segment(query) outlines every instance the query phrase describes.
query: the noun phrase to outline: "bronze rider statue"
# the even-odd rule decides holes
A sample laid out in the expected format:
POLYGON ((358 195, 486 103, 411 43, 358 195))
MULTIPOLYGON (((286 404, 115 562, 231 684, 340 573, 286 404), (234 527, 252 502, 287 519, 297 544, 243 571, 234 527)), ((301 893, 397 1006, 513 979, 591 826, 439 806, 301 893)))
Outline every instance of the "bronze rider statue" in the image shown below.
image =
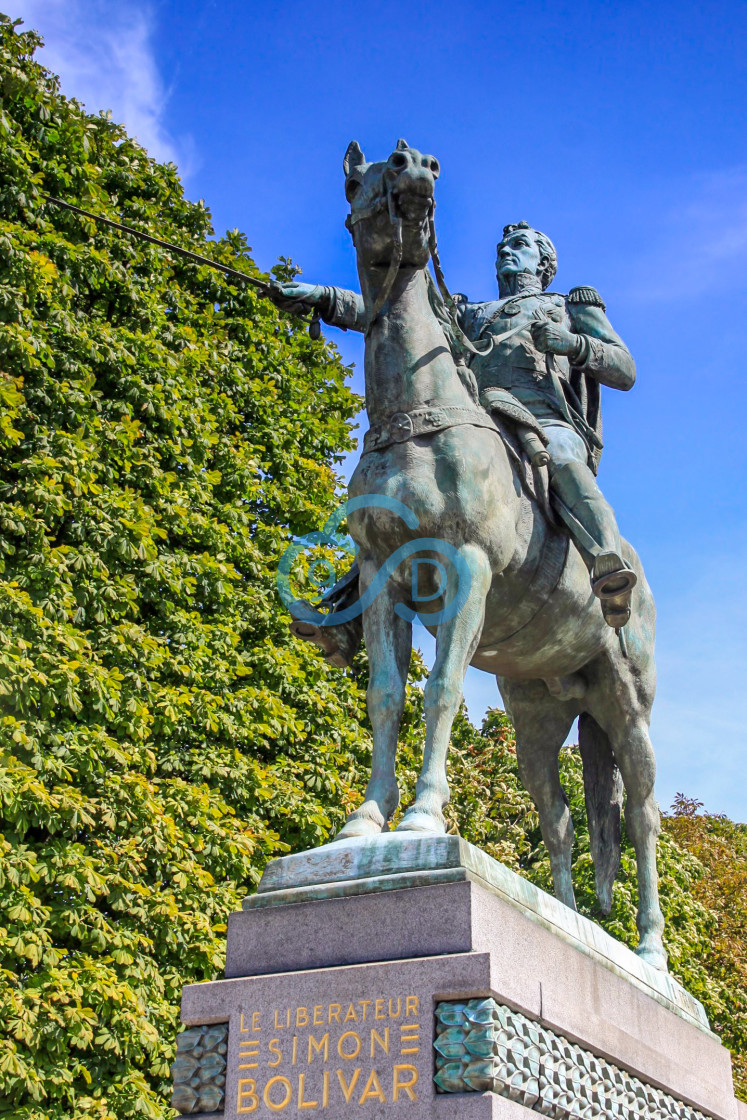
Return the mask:
MULTIPOLYGON (((635 364, 630 352, 609 323, 602 298, 592 287, 575 287, 566 295, 546 291, 557 270, 557 253, 550 239, 524 222, 506 226, 497 249, 498 300, 476 304, 457 296, 460 325, 465 334, 480 350, 492 335, 493 346, 487 353, 470 355, 470 380, 474 377, 481 404, 500 421, 508 419, 537 472, 547 466, 554 510, 559 514, 589 565, 593 593, 600 599, 605 620, 618 631, 630 618, 630 594, 637 578, 622 559, 619 530, 613 511, 595 480, 602 448, 600 385, 628 391, 635 382, 635 364)), ((304 305, 316 308, 324 321, 343 329, 366 330, 362 297, 353 291, 292 281, 282 285, 281 307, 304 305)), ((363 635, 359 617, 336 627, 331 619, 323 627, 295 620, 291 625, 295 635, 318 643, 332 664, 349 665, 363 635)), ((333 612, 357 599, 357 568, 355 564, 327 595, 322 603, 333 612)))

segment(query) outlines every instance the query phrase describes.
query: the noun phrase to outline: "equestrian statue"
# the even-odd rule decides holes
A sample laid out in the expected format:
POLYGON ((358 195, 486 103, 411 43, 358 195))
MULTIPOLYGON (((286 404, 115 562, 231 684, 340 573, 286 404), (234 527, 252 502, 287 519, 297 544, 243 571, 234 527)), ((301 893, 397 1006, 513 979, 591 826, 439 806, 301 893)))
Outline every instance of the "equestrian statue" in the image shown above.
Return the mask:
POLYGON ((448 293, 438 256, 433 210, 439 162, 400 141, 386 161, 367 162, 357 142, 351 143, 344 158, 345 189, 362 293, 293 281, 281 285, 273 297, 285 309, 311 309, 326 322, 365 333, 365 397, 369 424, 361 457, 349 484, 348 527, 357 549, 356 563, 326 597, 327 615, 300 610, 291 629, 321 646, 331 663, 348 665, 363 635, 369 656, 368 708, 373 732, 372 769, 362 805, 350 814, 338 838, 372 835, 385 830, 400 801, 395 764, 416 611, 436 639, 436 656, 424 693, 426 744, 415 796, 397 831, 438 834, 446 831, 443 810, 449 798, 445 758, 468 664, 494 674, 515 730, 520 774, 537 807, 558 899, 576 909, 571 875, 573 826, 559 777, 558 754, 577 716, 597 894, 603 911, 609 913, 620 854, 620 824, 624 787, 627 829, 637 856, 639 956, 657 968, 667 968, 655 861, 659 816, 654 796, 655 760, 648 729, 655 688, 653 599, 636 552, 620 535, 615 516, 596 483, 601 441, 600 384, 627 391, 636 379, 633 358, 606 318, 604 302, 592 287, 576 287, 566 295, 547 291, 558 265, 551 239, 523 222, 506 226, 497 251, 498 300, 478 304, 448 293))

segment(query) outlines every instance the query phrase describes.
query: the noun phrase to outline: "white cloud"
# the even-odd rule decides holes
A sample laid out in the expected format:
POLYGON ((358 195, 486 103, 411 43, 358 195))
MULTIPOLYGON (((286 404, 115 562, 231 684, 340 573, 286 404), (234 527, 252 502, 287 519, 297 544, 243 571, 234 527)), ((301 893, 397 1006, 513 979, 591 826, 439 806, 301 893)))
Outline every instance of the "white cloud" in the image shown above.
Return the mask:
POLYGON ((183 176, 189 174, 192 144, 189 138, 174 138, 166 123, 168 92, 159 70, 153 48, 153 13, 147 5, 127 1, 119 3, 108 0, 16 0, 12 10, 24 21, 25 27, 37 29, 46 42, 38 57, 45 66, 60 76, 63 94, 81 101, 92 114, 107 109, 158 161, 172 161, 178 165, 183 176))
POLYGON ((677 300, 684 296, 695 297, 715 288, 736 285, 742 288, 744 281, 744 259, 747 252, 747 167, 740 165, 729 169, 692 176, 684 182, 669 185, 665 201, 653 202, 645 223, 647 234, 655 233, 648 249, 633 264, 633 295, 647 303, 650 299, 677 300), (671 262, 672 267, 662 268, 662 261, 671 262))

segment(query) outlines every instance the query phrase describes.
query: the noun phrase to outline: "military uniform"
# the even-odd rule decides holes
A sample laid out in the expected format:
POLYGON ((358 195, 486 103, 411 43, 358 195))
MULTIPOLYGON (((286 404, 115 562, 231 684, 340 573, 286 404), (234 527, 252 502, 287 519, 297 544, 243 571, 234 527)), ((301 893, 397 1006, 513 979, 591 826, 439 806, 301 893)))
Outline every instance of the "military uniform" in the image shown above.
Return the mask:
POLYGON ((526 277, 524 291, 486 303, 460 302, 460 321, 465 334, 475 344, 492 336, 496 340, 490 352, 473 356, 472 363, 482 402, 487 408, 505 392, 525 407, 539 425, 547 447, 550 482, 557 508, 590 564, 593 590, 600 597, 606 621, 617 629, 629 620, 630 593, 636 579, 622 559, 620 536, 614 513, 594 481, 602 449, 600 383, 626 391, 635 381, 635 364, 628 349, 609 323, 601 296, 591 287, 575 288, 566 296, 541 290, 537 280, 526 277), (569 356, 540 352, 533 339, 532 325, 548 318, 576 337, 569 356))
POLYGON ((586 462, 596 474, 602 447, 599 382, 620 389, 629 389, 635 380, 635 366, 632 356, 607 319, 603 300, 592 287, 573 288, 568 295, 531 290, 485 303, 460 302, 460 322, 465 333, 475 344, 492 336, 498 340, 488 355, 473 357, 472 366, 480 391, 498 388, 508 391, 527 408, 540 423, 548 438, 551 457, 555 463, 570 456, 586 462), (540 317, 548 317, 578 336, 576 351, 571 357, 544 354, 534 345, 530 327, 540 317), (570 430, 579 436, 583 444, 558 432, 557 428, 570 430), (523 324, 527 328, 501 341, 501 336, 523 324), (557 453, 553 455, 553 443, 557 445, 557 453))
MULTIPOLYGON (((635 381, 635 364, 631 354, 606 317, 605 304, 592 287, 576 287, 567 295, 543 291, 537 277, 525 276, 517 293, 484 303, 471 303, 464 297, 456 297, 460 326, 469 340, 480 349, 491 336, 496 340, 489 353, 472 355, 471 364, 484 408, 517 418, 510 402, 518 402, 528 422, 540 433, 549 457, 548 470, 557 508, 589 563, 594 591, 601 599, 606 620, 618 629, 629 619, 630 591, 636 580, 621 558, 621 542, 615 516, 594 480, 602 449, 600 384, 623 390, 629 389, 635 381), (532 325, 548 318, 577 337, 569 356, 542 352, 534 343, 532 325)), ((365 330, 366 320, 361 295, 340 288, 320 288, 319 309, 324 320, 343 329, 365 330)), ((349 577, 344 578, 345 594, 349 594, 349 577)), ((327 598, 336 601, 337 588, 327 598)))

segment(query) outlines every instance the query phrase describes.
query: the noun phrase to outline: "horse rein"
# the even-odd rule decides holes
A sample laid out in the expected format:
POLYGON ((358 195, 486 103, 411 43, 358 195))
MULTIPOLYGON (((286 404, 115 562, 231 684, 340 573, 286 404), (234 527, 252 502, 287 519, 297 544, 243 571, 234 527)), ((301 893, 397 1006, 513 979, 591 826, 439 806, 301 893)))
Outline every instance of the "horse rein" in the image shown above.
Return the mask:
MULTIPOLYGON (((388 210, 394 237, 394 249, 384 282, 375 301, 364 337, 368 337, 390 295, 401 264, 403 251, 403 219, 396 211, 396 199, 390 187, 385 186, 385 192, 367 208, 356 213, 351 211, 344 222, 355 243, 355 227, 359 222, 378 216, 384 209, 388 210)), ((495 339, 489 335, 485 349, 477 348, 465 334, 459 324, 456 306, 446 283, 439 257, 435 226, 435 200, 431 199, 427 216, 429 248, 438 287, 444 302, 451 326, 461 346, 472 354, 484 356, 492 351, 495 339)))

